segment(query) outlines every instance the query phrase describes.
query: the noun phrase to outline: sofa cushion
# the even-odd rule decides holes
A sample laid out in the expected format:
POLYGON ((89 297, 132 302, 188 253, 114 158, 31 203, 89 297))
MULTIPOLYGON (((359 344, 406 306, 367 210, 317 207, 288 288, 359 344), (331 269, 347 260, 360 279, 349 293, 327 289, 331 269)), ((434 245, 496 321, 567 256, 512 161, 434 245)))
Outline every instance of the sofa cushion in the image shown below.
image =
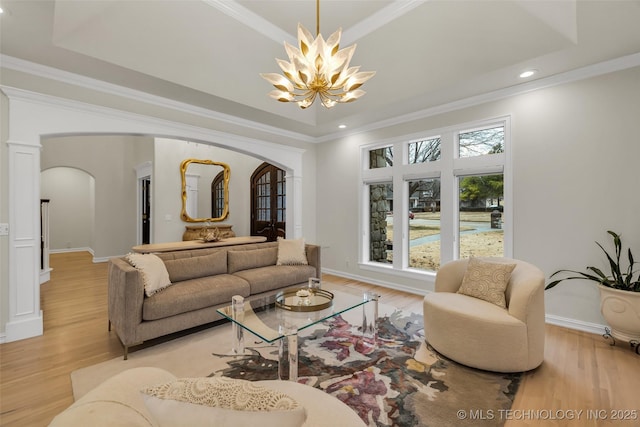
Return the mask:
POLYGON ((164 263, 168 272, 171 282, 178 282, 203 277, 227 273, 227 251, 218 251, 207 255, 185 258, 164 260, 164 263))
POLYGON ((148 254, 130 253, 125 256, 126 261, 134 267, 140 272, 144 286, 146 296, 151 296, 164 289, 172 284, 166 267, 162 260, 157 256, 153 254, 148 254))
POLYGON ((228 265, 228 273, 232 274, 239 271, 273 265, 276 265, 278 250, 276 246, 268 248, 245 250, 230 250, 227 255, 228 265))
POLYGON ((239 295, 246 297, 250 295, 249 283, 239 277, 226 274, 204 277, 175 283, 164 291, 144 299, 142 316, 145 321, 159 319, 207 307, 212 307, 221 304, 230 304, 233 295, 239 295))
POLYGON ((252 295, 276 289, 301 283, 307 283, 310 277, 315 277, 316 273, 315 267, 307 265, 286 265, 276 266, 269 266, 236 272, 234 275, 240 277, 249 282, 250 290, 252 295))
POLYGON ((308 264, 305 247, 305 243, 304 239, 288 239, 278 238, 278 242, 277 265, 304 265, 308 264))
POLYGON ((306 419, 306 411, 296 400, 286 394, 249 381, 222 377, 207 377, 205 378, 184 378, 146 388, 142 390, 144 400, 147 407, 161 426, 218 426, 225 425, 273 427, 300 427, 306 419))
POLYGON ((510 279, 511 274, 516 265, 512 264, 482 261, 476 258, 471 258, 468 263, 461 285, 457 293, 474 297, 493 303, 502 308, 506 308, 506 304, 505 291, 510 279))

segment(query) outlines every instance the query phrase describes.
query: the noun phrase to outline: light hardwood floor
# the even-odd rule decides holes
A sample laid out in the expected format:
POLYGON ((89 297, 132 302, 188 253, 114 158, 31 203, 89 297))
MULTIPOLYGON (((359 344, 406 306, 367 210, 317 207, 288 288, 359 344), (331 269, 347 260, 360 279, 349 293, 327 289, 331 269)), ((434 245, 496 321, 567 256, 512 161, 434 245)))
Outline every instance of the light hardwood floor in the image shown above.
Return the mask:
MULTIPOLYGON (((44 336, 0 345, 0 426, 46 426, 54 416, 73 402, 70 378, 70 373, 74 370, 122 355, 122 348, 115 334, 108 331, 107 308, 106 263, 93 264, 89 253, 52 254, 51 263, 53 270, 50 281, 41 286, 41 307, 44 313, 44 336)), ((506 419, 506 426, 605 426, 630 427, 640 425, 640 399, 637 391, 640 380, 640 358, 625 344, 612 347, 600 336, 547 325, 545 360, 541 367, 525 375, 518 391, 511 411, 503 414, 486 414, 480 408, 471 416, 506 419), (613 420, 615 416, 625 416, 636 419, 624 421, 613 420)), ((383 302, 403 309, 422 312, 422 297, 334 276, 324 276, 325 280, 360 291, 375 289, 382 297, 383 302)), ((479 420, 474 425, 482 426, 484 422, 479 420)))

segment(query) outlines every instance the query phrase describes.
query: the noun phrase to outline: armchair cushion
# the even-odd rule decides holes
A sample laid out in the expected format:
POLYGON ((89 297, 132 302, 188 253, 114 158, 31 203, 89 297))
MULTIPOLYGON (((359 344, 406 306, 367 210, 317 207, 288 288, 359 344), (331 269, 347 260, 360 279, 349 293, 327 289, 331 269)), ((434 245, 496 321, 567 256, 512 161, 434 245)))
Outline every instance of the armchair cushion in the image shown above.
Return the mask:
POLYGON ((484 300, 506 309, 506 304, 505 291, 509 282, 511 274, 517 264, 489 262, 474 258, 470 258, 466 271, 459 289, 457 293, 463 294, 484 300))

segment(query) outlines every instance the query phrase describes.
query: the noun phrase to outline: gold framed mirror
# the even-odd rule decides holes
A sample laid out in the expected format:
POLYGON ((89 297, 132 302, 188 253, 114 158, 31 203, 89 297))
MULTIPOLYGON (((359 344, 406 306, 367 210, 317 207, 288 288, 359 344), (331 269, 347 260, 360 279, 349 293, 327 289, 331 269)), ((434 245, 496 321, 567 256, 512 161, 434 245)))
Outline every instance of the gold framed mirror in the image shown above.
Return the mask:
POLYGON ((225 163, 199 159, 187 159, 181 162, 180 168, 182 184, 181 194, 182 202, 181 219, 186 222, 216 222, 225 220, 229 213, 229 189, 230 167, 225 163))

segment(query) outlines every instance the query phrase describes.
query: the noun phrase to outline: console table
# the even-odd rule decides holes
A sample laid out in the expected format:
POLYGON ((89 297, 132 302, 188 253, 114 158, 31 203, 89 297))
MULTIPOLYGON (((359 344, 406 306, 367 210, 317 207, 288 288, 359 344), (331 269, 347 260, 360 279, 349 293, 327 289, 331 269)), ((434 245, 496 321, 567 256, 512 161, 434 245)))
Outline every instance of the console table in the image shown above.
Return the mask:
POLYGON ((224 239, 230 237, 236 237, 235 233, 232 229, 232 225, 221 224, 219 225, 189 225, 185 226, 185 230, 183 234, 182 239, 184 241, 196 240, 201 237, 202 230, 210 230, 217 229, 220 234, 220 238, 224 239))
POLYGON ((201 240, 196 240, 173 242, 150 244, 145 244, 132 247, 132 252, 143 253, 148 253, 167 252, 181 250, 187 250, 203 248, 217 247, 239 245, 264 242, 267 240, 266 237, 260 236, 243 236, 239 237, 230 237, 214 242, 205 242, 201 240))

